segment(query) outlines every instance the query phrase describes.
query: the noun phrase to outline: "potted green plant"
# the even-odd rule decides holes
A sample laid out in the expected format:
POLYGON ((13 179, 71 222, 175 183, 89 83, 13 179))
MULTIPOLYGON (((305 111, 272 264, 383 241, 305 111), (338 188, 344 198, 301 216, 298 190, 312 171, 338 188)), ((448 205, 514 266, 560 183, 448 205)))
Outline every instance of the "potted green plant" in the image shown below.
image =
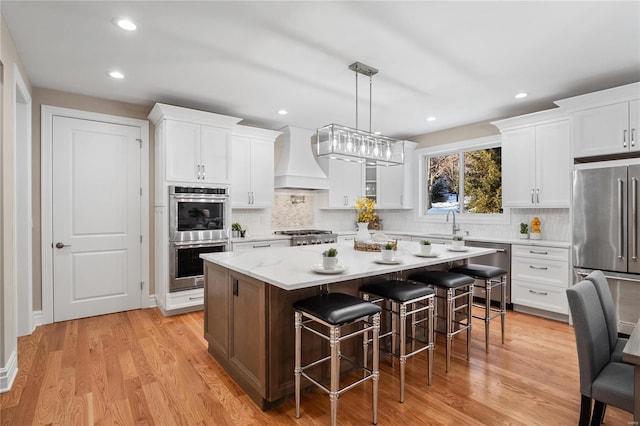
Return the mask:
POLYGON ((238 237, 240 236, 240 232, 242 229, 240 223, 236 222, 231 225, 232 235, 232 237, 238 237))
POLYGON ((393 260, 394 256, 394 244, 390 242, 388 242, 381 246, 381 250, 382 260, 386 261, 390 261, 393 260))
POLYGON ((453 247, 457 249, 461 249, 464 245, 463 237, 460 235, 457 235, 453 236, 453 247))
POLYGON ((422 240, 420 243, 420 248, 421 254, 426 255, 430 255, 431 253, 432 246, 430 241, 428 240, 422 240))
POLYGON ((527 239, 529 238, 529 234, 528 225, 527 223, 520 223, 520 231, 519 235, 520 239, 527 239))
POLYGON ((323 268, 326 270, 331 270, 337 267, 338 260, 337 256, 338 252, 336 248, 330 248, 322 253, 323 257, 323 268))

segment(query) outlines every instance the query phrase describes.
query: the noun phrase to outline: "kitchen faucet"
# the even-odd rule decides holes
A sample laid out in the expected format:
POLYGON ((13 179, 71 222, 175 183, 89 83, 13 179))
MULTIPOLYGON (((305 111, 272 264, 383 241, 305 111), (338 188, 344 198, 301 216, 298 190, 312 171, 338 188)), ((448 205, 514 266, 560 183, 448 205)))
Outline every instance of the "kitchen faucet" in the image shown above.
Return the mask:
POLYGON ((450 209, 447 213, 446 218, 447 223, 449 220, 449 214, 452 214, 453 216, 452 231, 452 235, 456 235, 456 231, 457 233, 460 229, 456 224, 456 218, 455 211, 451 210, 450 209))

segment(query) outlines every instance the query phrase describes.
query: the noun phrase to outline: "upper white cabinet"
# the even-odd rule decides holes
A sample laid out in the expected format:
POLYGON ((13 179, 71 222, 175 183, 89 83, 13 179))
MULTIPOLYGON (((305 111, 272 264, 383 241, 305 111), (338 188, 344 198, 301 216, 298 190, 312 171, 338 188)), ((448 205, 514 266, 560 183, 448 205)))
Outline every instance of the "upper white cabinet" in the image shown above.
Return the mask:
POLYGON ((164 120, 166 139, 166 181, 204 183, 230 183, 230 167, 229 130, 225 129, 174 120, 164 120))
POLYGON ((149 114, 149 118, 155 126, 156 174, 156 205, 165 205, 167 198, 167 184, 229 184, 231 180, 230 166, 231 160, 231 130, 241 119, 222 115, 157 103, 149 114))
POLYGON ((404 164, 393 166, 377 166, 376 187, 377 185, 376 204, 376 209, 408 209, 413 207, 415 175, 414 152, 418 143, 404 141, 404 164))
POLYGON ((562 100, 555 102, 571 116, 572 126, 572 134, 573 156, 576 158, 640 152, 640 90, 640 82, 562 100))
POLYGON ((231 203, 233 208, 264 208, 273 206, 274 196, 274 142, 280 132, 237 125, 234 131, 232 139, 232 163, 231 203))
POLYGON ((569 123, 567 118, 556 109, 493 122, 502 132, 502 194, 504 207, 523 207, 568 208, 570 203, 570 172, 571 168, 569 123))
POLYGON ((364 167, 361 162, 334 160, 324 157, 318 159, 319 164, 329 180, 329 190, 322 193, 323 199, 321 202, 322 207, 327 208, 345 209, 353 207, 357 198, 364 195, 363 185, 364 179, 364 167))

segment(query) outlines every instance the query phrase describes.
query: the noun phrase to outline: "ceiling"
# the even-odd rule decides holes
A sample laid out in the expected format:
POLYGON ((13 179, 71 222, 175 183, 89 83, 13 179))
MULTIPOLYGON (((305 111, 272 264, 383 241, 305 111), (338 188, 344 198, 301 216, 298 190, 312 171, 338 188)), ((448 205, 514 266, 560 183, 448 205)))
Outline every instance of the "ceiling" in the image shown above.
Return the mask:
MULTIPOLYGON (((244 124, 276 129, 289 125, 313 129, 331 123, 355 127, 355 73, 347 68, 355 60, 380 69, 373 78, 372 129, 393 137, 409 137, 470 123, 550 108, 553 100, 634 82, 640 80, 640 2, 579 1, 561 2, 405 2, 393 1, 317 2, 109 1, 1 1, 0 7, 33 86, 42 87, 138 104, 167 103, 241 117, 244 124), (139 26, 136 32, 125 32, 111 23, 115 17, 129 17, 139 26), (116 68, 127 77, 116 81, 106 74, 116 68), (530 96, 516 101, 514 94, 524 91, 530 96), (284 117, 276 113, 282 108, 290 112, 284 117), (429 116, 438 118, 428 123, 429 116)), ((359 77, 360 129, 369 130, 368 77, 359 77)))

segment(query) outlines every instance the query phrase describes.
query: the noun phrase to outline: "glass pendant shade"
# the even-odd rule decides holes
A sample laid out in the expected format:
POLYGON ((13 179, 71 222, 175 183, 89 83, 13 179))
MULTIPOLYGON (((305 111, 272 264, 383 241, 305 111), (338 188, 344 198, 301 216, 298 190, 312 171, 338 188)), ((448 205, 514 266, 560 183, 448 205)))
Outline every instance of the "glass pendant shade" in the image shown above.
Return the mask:
POLYGON ((329 124, 317 130, 317 155, 339 160, 360 162, 369 165, 391 166, 404 163, 404 143, 395 139, 336 124, 329 124))

